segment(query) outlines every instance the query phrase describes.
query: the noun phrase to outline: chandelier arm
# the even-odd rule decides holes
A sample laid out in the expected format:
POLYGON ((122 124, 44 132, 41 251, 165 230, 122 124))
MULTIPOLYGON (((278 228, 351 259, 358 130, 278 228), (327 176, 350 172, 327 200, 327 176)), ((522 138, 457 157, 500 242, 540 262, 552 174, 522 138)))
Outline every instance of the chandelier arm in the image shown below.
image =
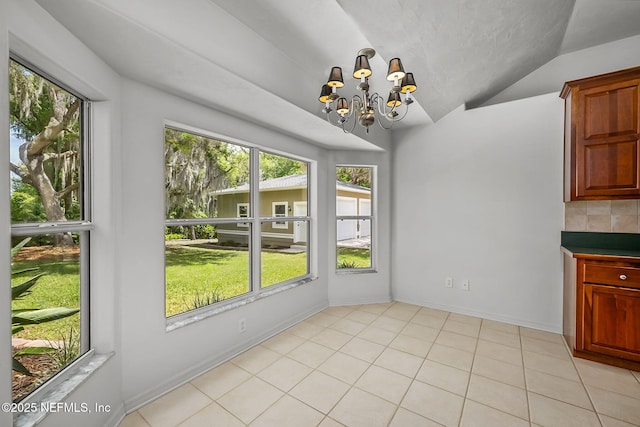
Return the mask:
POLYGON ((355 117, 355 110, 357 109, 358 105, 361 100, 358 95, 354 95, 351 99, 350 105, 351 105, 349 113, 345 118, 345 121, 339 125, 345 134, 349 134, 353 132, 355 128, 357 120, 355 117), (344 127, 349 121, 353 116, 353 122, 350 130, 344 127))
POLYGON ((387 112, 386 105, 383 99, 380 95, 376 93, 376 101, 378 106, 378 110, 379 116, 377 121, 380 127, 385 130, 390 130, 394 124, 394 120, 388 118, 388 114, 395 110, 395 107, 391 107, 391 109, 387 112), (381 123, 383 123, 382 116, 387 121, 391 123, 390 127, 386 127, 381 123), (381 98, 384 102, 379 102, 381 98))
POLYGON ((389 127, 385 127, 382 123, 384 121, 380 120, 377 120, 378 123, 381 128, 385 130, 390 130, 393 126, 394 125, 394 121, 390 120, 385 116, 386 120, 391 122, 391 123, 389 127))
MULTIPOLYGON (((386 105, 384 105, 384 102, 379 101, 383 98, 377 93, 373 94, 375 95, 378 113, 382 116, 387 117, 386 105)), ((392 107, 391 112, 393 109, 392 107)))
POLYGON ((344 116, 339 116, 345 120, 341 122, 340 119, 334 122, 330 119, 331 112, 326 112, 326 119, 328 123, 343 130, 343 132, 348 134, 353 132, 357 123, 357 119, 354 117, 351 129, 345 128, 349 121, 355 113, 356 108, 358 108, 359 104, 363 102, 359 95, 353 95, 351 102, 351 106, 349 114, 344 116))
POLYGON ((348 134, 353 133, 354 130, 357 122, 357 118, 356 120, 354 116, 354 119, 350 130, 345 129, 345 124, 348 122, 343 123, 341 127, 344 133, 348 134))
POLYGON ((324 115, 326 115, 326 119, 328 123, 332 125, 337 126, 337 124, 332 122, 330 119, 330 112, 328 112, 324 115))
POLYGON ((395 121, 399 121, 405 118, 408 113, 409 109, 409 105, 407 104, 405 104, 405 109, 404 114, 400 117, 396 119, 392 120, 395 121))
MULTIPOLYGON (((378 111, 380 115, 384 117, 385 120, 391 123, 390 127, 385 127, 382 123, 382 121, 379 117, 378 122, 381 128, 387 130, 391 129, 394 123, 400 121, 405 118, 408 113, 409 105, 405 104, 404 112, 401 116, 392 119, 387 115, 394 111, 398 111, 398 107, 397 109, 396 106, 392 107, 387 111, 386 106, 378 102, 378 111)), ((382 99, 376 92, 376 100, 382 99)))

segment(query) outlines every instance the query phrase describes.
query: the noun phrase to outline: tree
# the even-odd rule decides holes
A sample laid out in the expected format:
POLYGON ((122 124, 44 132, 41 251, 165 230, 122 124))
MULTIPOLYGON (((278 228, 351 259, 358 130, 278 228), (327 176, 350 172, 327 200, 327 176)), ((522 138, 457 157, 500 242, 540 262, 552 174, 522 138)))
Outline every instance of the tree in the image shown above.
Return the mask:
POLYGON ((338 167, 336 175, 338 181, 356 185, 367 188, 371 188, 371 168, 363 167, 338 167))
MULTIPOLYGON (((209 138, 169 128, 165 128, 165 185, 166 213, 168 218, 199 218, 214 217, 216 213, 216 205, 215 192, 221 189, 238 186, 248 182, 249 170, 249 151, 235 145, 209 138)), ((196 227, 191 227, 190 238, 196 239, 196 227)))
MULTIPOLYGON (((68 220, 67 215, 78 203, 79 195, 79 184, 80 108, 82 101, 69 93, 15 62, 10 61, 10 123, 12 134, 24 141, 19 147, 19 156, 21 164, 10 162, 10 170, 17 175, 22 183, 33 187, 40 199, 47 221, 56 222, 68 220)), ((70 233, 56 234, 55 245, 74 245, 70 233)))
POLYGON ((260 180, 263 181, 269 179, 299 174, 306 172, 306 163, 296 160, 278 155, 261 152, 260 155, 260 180))

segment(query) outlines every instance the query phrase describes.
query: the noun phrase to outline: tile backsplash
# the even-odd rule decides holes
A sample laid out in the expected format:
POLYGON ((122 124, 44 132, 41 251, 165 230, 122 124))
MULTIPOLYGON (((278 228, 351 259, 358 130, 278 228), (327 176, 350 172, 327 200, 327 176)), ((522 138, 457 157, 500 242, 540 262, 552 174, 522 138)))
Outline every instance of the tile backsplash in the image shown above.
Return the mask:
POLYGON ((565 203, 565 231, 613 232, 632 233, 640 233, 640 200, 613 200, 591 201, 578 201, 565 203))

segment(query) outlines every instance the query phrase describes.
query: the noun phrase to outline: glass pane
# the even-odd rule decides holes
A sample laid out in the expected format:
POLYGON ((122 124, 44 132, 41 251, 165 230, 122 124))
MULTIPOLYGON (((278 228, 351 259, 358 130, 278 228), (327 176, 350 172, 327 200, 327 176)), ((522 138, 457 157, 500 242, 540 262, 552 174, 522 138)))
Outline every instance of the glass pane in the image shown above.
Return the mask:
POLYGON ((262 222, 261 240, 262 244, 261 253, 261 286, 266 287, 309 274, 308 265, 307 240, 309 225, 309 221, 289 221, 291 230, 273 229, 270 222, 262 222))
POLYGON ((14 359, 33 375, 26 375, 14 369, 19 366, 14 361, 13 382, 13 400, 20 400, 79 356, 84 350, 80 340, 81 336, 80 301, 80 242, 81 238, 79 234, 43 235, 27 238, 12 238, 12 256, 11 275, 12 297, 12 350, 14 359), (40 324, 31 324, 33 319, 40 319, 40 324))
POLYGON ((361 200, 371 200, 371 195, 373 171, 371 167, 347 167, 341 166, 336 168, 336 192, 338 201, 337 210, 337 215, 370 215, 370 203, 368 212, 366 207, 359 206, 361 200), (355 204, 353 200, 351 204, 345 203, 345 199, 355 199, 355 204))
POLYGON ((10 61, 10 151, 11 213, 12 223, 43 222, 59 222, 83 219, 82 206, 81 157, 82 122, 81 118, 83 101, 14 61, 10 61))
POLYGON ((260 216, 264 217, 275 216, 307 216, 308 180, 307 170, 308 163, 270 153, 260 152, 260 216))
MULTIPOLYGON (((249 149, 240 146, 171 128, 165 128, 165 206, 167 219, 212 218, 234 218, 238 216, 237 204, 249 202, 249 149)), ((172 234, 179 234, 182 230, 172 230, 172 234)), ((191 237, 185 234, 185 238, 191 237)))
POLYGON ((278 217, 282 217, 286 216, 286 212, 287 204, 275 204, 274 209, 274 215, 272 216, 278 217))
POLYGON ((338 238, 337 245, 337 268, 372 268, 371 257, 371 220, 337 220, 337 234, 338 238))
POLYGON ((165 246, 166 284, 166 316, 168 317, 205 306, 249 292, 250 288, 249 284, 250 270, 247 240, 249 229, 244 229, 245 236, 235 236, 232 241, 219 242, 211 241, 167 240, 165 246))
MULTIPOLYGON (((370 217, 372 213, 372 197, 373 167, 340 166, 336 168, 336 216, 363 216, 370 217)), ((372 268, 371 255, 371 218, 358 220, 354 219, 338 219, 336 228, 337 238, 337 268, 349 269, 372 268)))

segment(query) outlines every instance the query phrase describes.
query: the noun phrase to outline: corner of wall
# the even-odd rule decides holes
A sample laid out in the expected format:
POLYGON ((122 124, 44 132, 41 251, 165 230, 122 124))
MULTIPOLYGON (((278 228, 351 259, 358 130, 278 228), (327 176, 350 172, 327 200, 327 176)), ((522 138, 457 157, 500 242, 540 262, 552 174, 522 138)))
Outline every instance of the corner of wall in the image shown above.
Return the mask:
MULTIPOLYGON (((8 35, 7 24, 8 6, 7 2, 0 1, 0 64, 4 64, 0 68, 0 135, 9 135, 8 107, 9 103, 8 89, 9 85, 8 76, 8 67, 4 65, 8 63, 8 35)), ((2 276, 0 282, 9 284, 10 278, 10 255, 8 242, 10 238, 9 227, 5 225, 10 223, 9 204, 2 202, 0 206, 0 256, 0 270, 2 276)), ((2 369, 0 373, 0 402, 12 402, 11 379, 12 372, 10 368, 11 350, 9 346, 0 346, 0 365, 2 369)), ((0 291, 0 317, 7 320, 10 316, 11 306, 10 290, 8 286, 1 286, 0 291)), ((12 425, 12 414, 3 410, 0 414, 0 425, 12 425)), ((0 342, 9 343, 10 339, 9 327, 2 327, 0 331, 0 342)), ((3 143, 0 147, 0 159, 9 159, 9 144, 3 143)), ((1 185, 0 190, 0 200, 9 200, 9 190, 8 185, 1 185)), ((0 164, 0 176, 9 176, 9 163, 3 160, 0 164)))

